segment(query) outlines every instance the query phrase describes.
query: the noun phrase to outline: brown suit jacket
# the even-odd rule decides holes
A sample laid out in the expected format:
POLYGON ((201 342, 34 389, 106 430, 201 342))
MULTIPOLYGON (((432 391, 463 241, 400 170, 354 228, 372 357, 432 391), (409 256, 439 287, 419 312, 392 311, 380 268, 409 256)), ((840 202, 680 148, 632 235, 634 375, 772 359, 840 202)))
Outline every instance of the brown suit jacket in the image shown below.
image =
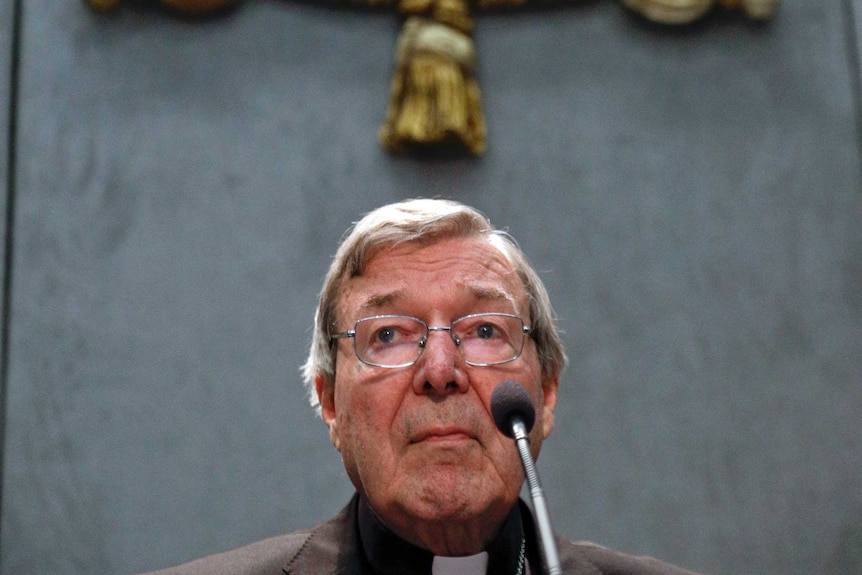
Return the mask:
MULTIPOLYGON (((231 551, 197 560, 172 568, 154 572, 150 575, 364 575, 356 520, 357 496, 333 519, 309 530, 298 531, 265 540, 231 551)), ((562 569, 566 575, 697 575, 648 557, 636 557, 620 553, 589 543, 575 543, 557 538, 562 569)), ((538 575, 537 570, 533 569, 534 575, 538 575)))

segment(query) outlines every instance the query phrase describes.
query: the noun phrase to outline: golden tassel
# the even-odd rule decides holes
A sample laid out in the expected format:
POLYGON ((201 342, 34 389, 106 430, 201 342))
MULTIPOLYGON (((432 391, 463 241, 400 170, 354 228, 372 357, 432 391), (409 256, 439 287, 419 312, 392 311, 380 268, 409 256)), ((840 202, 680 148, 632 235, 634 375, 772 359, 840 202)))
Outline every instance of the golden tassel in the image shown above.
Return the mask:
POLYGON ((401 152, 410 149, 431 149, 462 148, 475 155, 482 154, 486 145, 486 129, 482 110, 480 90, 474 75, 475 52, 471 36, 473 24, 465 0, 402 0, 398 8, 409 15, 399 36, 396 49, 396 70, 391 84, 389 106, 384 123, 379 134, 382 145, 390 151, 401 152))

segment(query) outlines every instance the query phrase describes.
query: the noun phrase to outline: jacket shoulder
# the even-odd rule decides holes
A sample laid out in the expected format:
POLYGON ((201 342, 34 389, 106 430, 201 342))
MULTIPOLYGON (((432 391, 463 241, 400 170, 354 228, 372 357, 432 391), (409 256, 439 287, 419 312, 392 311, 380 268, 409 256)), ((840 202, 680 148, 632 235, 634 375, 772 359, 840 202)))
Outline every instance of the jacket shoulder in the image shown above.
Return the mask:
POLYGON ((202 558, 174 567, 153 572, 146 575, 284 575, 283 567, 296 555, 310 536, 311 530, 302 530, 259 541, 233 550, 202 558))
POLYGON ((558 539, 559 551, 563 572, 568 575, 698 575, 697 573, 677 567, 648 556, 635 556, 619 552, 588 542, 574 542, 558 539))
POLYGON ((287 574, 308 575, 326 572, 334 573, 346 570, 351 573, 349 557, 350 545, 355 546, 352 527, 356 497, 334 518, 311 529, 300 530, 260 541, 229 551, 195 560, 178 566, 140 575, 283 575, 287 574))

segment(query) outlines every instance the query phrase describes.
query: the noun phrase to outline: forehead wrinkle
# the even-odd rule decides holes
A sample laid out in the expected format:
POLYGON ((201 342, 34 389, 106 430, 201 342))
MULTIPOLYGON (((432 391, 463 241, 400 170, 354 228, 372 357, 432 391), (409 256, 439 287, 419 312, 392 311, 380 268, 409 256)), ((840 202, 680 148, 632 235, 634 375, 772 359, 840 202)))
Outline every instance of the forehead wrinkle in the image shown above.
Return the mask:
MULTIPOLYGON (((464 277, 451 277, 449 281, 450 287, 463 290, 478 303, 487 303, 504 302, 511 306, 511 310, 504 310, 521 314, 524 293, 517 293, 523 291, 516 288, 514 294, 508 285, 495 279, 477 277, 483 275, 478 269, 475 275, 469 274, 464 277)), ((391 308, 401 302, 411 300, 410 291, 405 287, 394 287, 390 290, 383 290, 366 295, 361 299, 358 307, 353 311, 361 317, 375 315, 387 308, 391 308)), ((339 299, 345 304, 349 294, 353 289, 349 280, 344 287, 339 299)), ((514 274, 513 270, 505 270, 502 275, 507 279, 514 274)))
MULTIPOLYGON (((508 302, 516 313, 520 311, 517 299, 513 294, 499 286, 485 285, 468 283, 465 287, 477 302, 508 302)), ((376 293, 365 298, 358 311, 362 317, 368 314, 372 315, 406 298, 405 290, 399 289, 390 292, 376 293)))

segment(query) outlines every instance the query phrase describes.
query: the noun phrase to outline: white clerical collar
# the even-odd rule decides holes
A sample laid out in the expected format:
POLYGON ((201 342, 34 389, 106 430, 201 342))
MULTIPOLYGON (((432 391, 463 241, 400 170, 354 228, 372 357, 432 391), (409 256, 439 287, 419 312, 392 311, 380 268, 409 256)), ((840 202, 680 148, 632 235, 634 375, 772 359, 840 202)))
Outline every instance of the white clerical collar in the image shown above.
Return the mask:
MULTIPOLYGON (((483 552, 472 556, 458 557, 434 556, 432 566, 432 575, 485 575, 488 561, 488 552, 483 552)), ((530 575, 531 571, 528 562, 525 561, 523 565, 524 569, 524 575, 530 575)))
POLYGON ((485 575, 488 562, 488 552, 482 552, 474 555, 458 557, 434 556, 432 566, 432 575, 485 575))

